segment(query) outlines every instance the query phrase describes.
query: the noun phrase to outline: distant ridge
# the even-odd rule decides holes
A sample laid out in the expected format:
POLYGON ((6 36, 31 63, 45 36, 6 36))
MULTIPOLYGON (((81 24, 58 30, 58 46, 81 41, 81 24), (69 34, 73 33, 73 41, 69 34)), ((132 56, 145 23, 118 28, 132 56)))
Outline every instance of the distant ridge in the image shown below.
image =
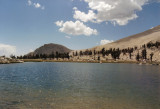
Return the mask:
MULTIPOLYGON (((146 36, 156 32, 160 32, 160 25, 158 26, 157 26, 148 30, 145 31, 141 33, 137 34, 124 38, 117 41, 115 42, 118 42, 130 40, 137 38, 145 37, 146 36)), ((153 35, 152 37, 154 37, 153 35)), ((153 40, 154 40, 154 39, 153 38, 153 40)))
POLYGON ((160 62, 160 25, 157 26, 141 33, 129 36, 125 38, 118 40, 114 42, 103 45, 101 45, 91 48, 80 50, 71 51, 70 54, 70 55, 74 56, 75 61, 77 59, 86 60, 84 59, 93 60, 95 59, 99 61, 101 56, 101 60, 108 60, 117 59, 123 61, 136 61, 140 59, 142 61, 144 60, 142 59, 158 62, 160 62))
POLYGON ((135 46, 139 47, 143 45, 144 44, 148 44, 146 43, 151 42, 160 41, 160 25, 157 26, 153 28, 138 34, 132 35, 122 39, 116 41, 112 43, 107 44, 98 46, 91 48, 94 49, 99 50, 103 48, 107 49, 114 48, 118 48, 122 49, 130 47, 135 47, 135 46))
POLYGON ((47 44, 45 44, 42 46, 38 48, 33 52, 32 52, 27 55, 38 55, 42 54, 49 55, 53 53, 55 54, 56 52, 61 53, 69 53, 71 50, 68 48, 62 45, 51 43, 47 44))

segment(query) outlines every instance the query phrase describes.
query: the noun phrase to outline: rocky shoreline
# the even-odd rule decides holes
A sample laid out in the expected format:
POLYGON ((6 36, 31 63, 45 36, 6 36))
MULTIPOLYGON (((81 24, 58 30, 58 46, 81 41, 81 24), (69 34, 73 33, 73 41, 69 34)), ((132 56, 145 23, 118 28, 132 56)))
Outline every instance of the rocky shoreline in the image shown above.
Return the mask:
POLYGON ((18 59, 14 59, 5 57, 1 56, 3 57, 0 57, 0 64, 5 64, 18 63, 23 63, 24 61, 18 59))
POLYGON ((125 63, 132 64, 147 65, 160 65, 160 62, 156 62, 152 61, 154 62, 146 61, 135 61, 131 60, 129 61, 125 60, 121 61, 123 60, 100 60, 102 61, 94 60, 82 60, 78 59, 78 60, 73 59, 75 60, 71 59, 63 59, 65 60, 61 59, 57 59, 59 60, 53 59, 15 59, 4 57, 0 57, 0 64, 8 64, 17 63, 32 62, 66 62, 81 63, 102 63, 100 64, 105 63, 125 63))
POLYGON ((28 62, 66 62, 81 63, 101 63, 99 64, 106 63, 125 63, 128 64, 126 63, 131 64, 148 65, 160 65, 160 62, 156 62, 152 61, 154 62, 144 61, 146 62, 138 61, 126 61, 122 60, 124 61, 120 60, 110 60, 106 61, 102 60, 103 61, 93 60, 76 60, 68 59, 70 60, 64 59, 66 60, 61 59, 57 60, 53 59, 24 59, 21 61, 28 62))

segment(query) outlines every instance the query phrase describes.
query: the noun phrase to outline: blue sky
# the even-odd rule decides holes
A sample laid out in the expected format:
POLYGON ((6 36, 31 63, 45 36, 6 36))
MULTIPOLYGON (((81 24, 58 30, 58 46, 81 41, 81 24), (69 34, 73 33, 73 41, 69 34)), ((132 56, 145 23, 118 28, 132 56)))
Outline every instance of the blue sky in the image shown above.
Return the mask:
POLYGON ((0 0, 0 55, 7 54, 14 54, 18 55, 25 54, 36 49, 41 46, 48 43, 55 43, 64 45, 73 50, 78 49, 91 48, 91 47, 117 40, 125 37, 131 35, 147 30, 160 24, 160 5, 159 0, 140 0, 102 0, 0 0))

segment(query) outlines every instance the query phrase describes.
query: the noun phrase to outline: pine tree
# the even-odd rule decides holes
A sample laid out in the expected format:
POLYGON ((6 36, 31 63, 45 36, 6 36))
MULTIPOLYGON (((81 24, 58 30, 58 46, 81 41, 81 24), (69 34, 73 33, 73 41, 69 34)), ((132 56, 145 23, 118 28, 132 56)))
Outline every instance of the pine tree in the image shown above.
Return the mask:
POLYGON ((56 58, 58 61, 59 55, 59 54, 56 50, 56 58))
POLYGON ((152 61, 153 55, 155 54, 151 53, 150 55, 150 59, 152 63, 152 61))
POLYGON ((142 57, 143 59, 147 59, 147 53, 146 49, 143 49, 142 52, 142 57))
POLYGON ((138 60, 139 62, 140 56, 138 51, 136 58, 137 62, 138 60))
POLYGON ((105 48, 102 48, 101 52, 104 58, 105 54, 105 48))

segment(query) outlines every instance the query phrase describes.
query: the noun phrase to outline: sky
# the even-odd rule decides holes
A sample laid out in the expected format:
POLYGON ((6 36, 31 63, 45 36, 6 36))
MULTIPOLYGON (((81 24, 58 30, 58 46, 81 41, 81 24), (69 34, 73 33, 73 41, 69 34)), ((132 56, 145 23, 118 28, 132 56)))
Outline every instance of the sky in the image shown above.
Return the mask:
POLYGON ((0 55, 8 55, 8 56, 12 54, 17 55, 23 55, 28 53, 45 44, 50 43, 54 43, 63 45, 73 50, 91 48, 95 46, 104 44, 112 42, 128 36, 142 32, 158 25, 160 25, 160 0, 0 0, 0 55))

